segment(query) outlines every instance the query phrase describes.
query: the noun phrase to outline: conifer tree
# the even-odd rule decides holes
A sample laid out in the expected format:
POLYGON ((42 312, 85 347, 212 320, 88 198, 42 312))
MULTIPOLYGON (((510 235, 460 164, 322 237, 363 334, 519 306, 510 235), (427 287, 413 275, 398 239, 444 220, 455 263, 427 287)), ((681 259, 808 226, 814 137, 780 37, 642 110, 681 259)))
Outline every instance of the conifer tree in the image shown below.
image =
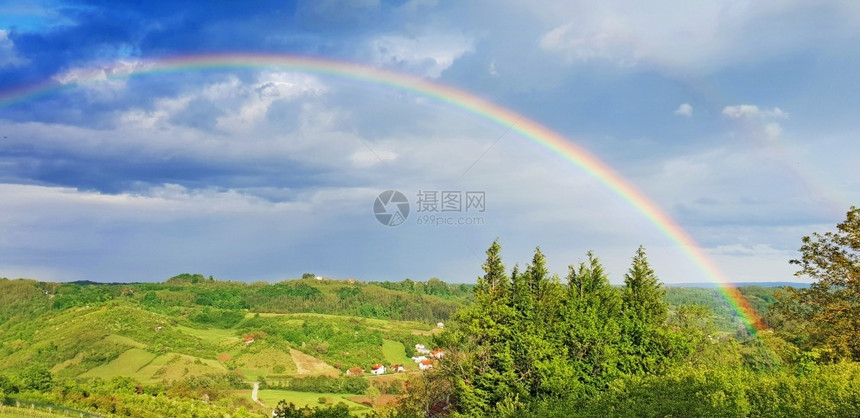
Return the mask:
POLYGON ((622 337, 619 343, 619 348, 622 354, 619 368, 628 373, 654 373, 665 369, 677 355, 673 350, 664 322, 668 313, 668 308, 664 299, 665 293, 648 261, 644 247, 640 246, 635 253, 631 266, 625 276, 625 286, 622 291, 622 337))
POLYGON ((496 239, 486 251, 487 258, 482 267, 485 274, 478 278, 474 291, 479 302, 490 303, 506 296, 508 279, 505 273, 505 268, 502 262, 500 253, 501 247, 496 239))
POLYGON ((627 317, 644 325, 653 327, 661 324, 666 320, 668 309, 664 299, 665 293, 648 261, 644 247, 640 246, 636 252, 631 266, 625 277, 625 286, 623 292, 623 311, 627 317))
POLYGON ((601 312, 604 317, 615 316, 620 310, 621 305, 618 293, 611 285, 605 272, 599 260, 590 250, 587 254, 589 261, 580 263, 579 268, 575 269, 571 264, 569 268, 569 274, 567 278, 569 286, 569 293, 573 298, 578 299, 588 308, 601 312))
POLYGON ((548 332, 548 330, 556 320, 556 316, 559 310, 563 292, 556 274, 551 275, 546 265, 546 258, 538 246, 534 254, 531 264, 527 266, 525 276, 532 302, 532 315, 537 326, 536 331, 548 332))
POLYGON ((515 265, 511 275, 511 306, 520 318, 527 318, 531 317, 533 302, 532 294, 531 294, 528 281, 528 274, 524 273, 520 273, 517 265, 515 265))

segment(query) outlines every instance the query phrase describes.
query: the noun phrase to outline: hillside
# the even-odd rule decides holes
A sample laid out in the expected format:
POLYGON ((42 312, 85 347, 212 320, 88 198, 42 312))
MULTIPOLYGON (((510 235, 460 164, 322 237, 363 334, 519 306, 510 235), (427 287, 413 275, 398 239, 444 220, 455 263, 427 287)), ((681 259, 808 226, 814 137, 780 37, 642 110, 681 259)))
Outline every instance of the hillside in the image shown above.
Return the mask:
MULTIPOLYGON (((355 367, 370 371, 370 365, 399 363, 412 370, 415 343, 430 344, 437 322, 447 320, 453 312, 471 298, 468 286, 448 285, 440 281, 367 284, 353 281, 303 279, 270 284, 215 281, 199 275, 179 275, 162 283, 104 284, 90 283, 46 283, 33 281, 0 279, 0 378, 27 387, 24 377, 29 373, 41 373, 56 381, 96 382, 129 380, 127 384, 151 391, 185 390, 187 396, 215 398, 216 393, 205 393, 202 382, 212 378, 239 392, 226 396, 236 408, 256 409, 243 382, 263 381, 280 388, 308 386, 294 379, 319 376, 314 385, 327 385, 344 394, 361 395, 370 384, 341 381, 346 370, 355 367)), ((387 385, 383 391, 400 391, 387 385)), ((350 401, 353 408, 367 408, 350 401)))
MULTIPOLYGON (((356 379, 344 377, 348 369, 358 367, 369 373, 371 364, 404 364, 407 373, 417 369, 411 359, 416 344, 432 345, 437 322, 448 321, 454 311, 473 302, 472 286, 446 284, 436 279, 426 282, 369 283, 308 278, 270 284, 219 281, 199 275, 181 274, 162 283, 46 283, 37 281, 0 279, 0 375, 10 379, 43 369, 55 381, 78 382, 88 388, 111 382, 154 392, 179 393, 189 399, 220 398, 227 408, 257 410, 261 407, 250 402, 249 382, 261 381, 271 389, 260 391, 263 401, 282 393, 315 393, 320 396, 293 396, 295 401, 324 397, 346 401, 355 412, 368 407, 350 400, 375 385, 384 393, 400 393, 401 380, 356 379), (208 390, 208 386, 221 387, 223 392, 208 390)), ((718 332, 733 334, 744 327, 716 289, 669 287, 665 296, 671 310, 690 303, 708 308, 718 332)), ((775 288, 752 287, 743 289, 752 305, 764 313, 774 300, 775 288)))

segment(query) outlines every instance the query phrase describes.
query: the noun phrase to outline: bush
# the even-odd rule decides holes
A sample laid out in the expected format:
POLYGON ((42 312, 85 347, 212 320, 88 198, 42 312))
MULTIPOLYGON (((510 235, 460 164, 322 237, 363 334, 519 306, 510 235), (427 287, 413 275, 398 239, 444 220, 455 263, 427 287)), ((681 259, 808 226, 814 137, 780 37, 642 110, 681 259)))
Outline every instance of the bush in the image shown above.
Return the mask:
POLYGON ((584 416, 654 417, 675 416, 780 416, 835 417, 860 416, 860 363, 843 363, 821 367, 819 371, 802 378, 788 372, 757 373, 744 368, 731 368, 706 370, 687 368, 676 370, 664 376, 630 377, 614 382, 609 389, 594 398, 551 402, 545 401, 532 405, 527 416, 584 416))

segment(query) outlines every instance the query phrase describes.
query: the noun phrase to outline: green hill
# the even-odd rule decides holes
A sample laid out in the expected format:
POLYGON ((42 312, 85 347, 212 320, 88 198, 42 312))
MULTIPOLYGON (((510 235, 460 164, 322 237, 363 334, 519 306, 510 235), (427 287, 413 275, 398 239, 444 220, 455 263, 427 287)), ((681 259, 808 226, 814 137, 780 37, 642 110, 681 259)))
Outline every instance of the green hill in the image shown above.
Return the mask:
MULTIPOLYGON (((307 391, 302 399, 316 399, 330 393, 362 394, 370 383, 357 383, 343 376, 346 370, 357 366, 367 371, 373 363, 402 364, 414 372, 414 344, 432 345, 437 321, 447 321, 456 310, 472 302, 471 286, 446 284, 436 279, 424 283, 411 281, 374 283, 309 278, 269 284, 219 281, 199 275, 179 275, 163 283, 47 283, 30 280, 0 279, 0 397, 12 395, 48 404, 62 400, 64 405, 85 410, 118 409, 142 402, 131 395, 140 392, 166 395, 172 406, 158 403, 145 407, 172 412, 192 407, 182 402, 220 399, 228 414, 243 409, 266 412, 251 401, 247 382, 265 381, 285 393, 307 391), (66 387, 58 399, 45 396, 37 389, 46 378, 66 387), (77 401, 65 399, 75 393, 77 401)), ((693 303, 709 308, 719 330, 730 333, 739 326, 739 320, 715 288, 668 288, 666 298, 672 308, 693 303)), ((756 309, 765 312, 778 288, 749 287, 742 290, 756 309)))
POLYGON ((438 296, 421 291, 408 292, 394 289, 395 285, 369 284, 347 281, 306 279, 272 284, 213 281, 198 275, 181 275, 162 283, 113 284, 71 283, 44 283, 28 280, 0 280, 0 373, 17 373, 35 365, 47 369, 58 379, 75 379, 129 377, 141 383, 168 382, 191 377, 218 374, 237 374, 247 382, 274 376, 290 376, 339 373, 356 366, 367 369, 372 363, 406 362, 409 348, 419 342, 430 343, 428 335, 435 321, 445 319, 468 299, 456 285, 438 296), (378 318, 386 316, 427 318, 422 322, 378 318), (254 343, 244 343, 249 336, 254 338, 254 343), (302 353, 297 361, 291 353, 302 353))

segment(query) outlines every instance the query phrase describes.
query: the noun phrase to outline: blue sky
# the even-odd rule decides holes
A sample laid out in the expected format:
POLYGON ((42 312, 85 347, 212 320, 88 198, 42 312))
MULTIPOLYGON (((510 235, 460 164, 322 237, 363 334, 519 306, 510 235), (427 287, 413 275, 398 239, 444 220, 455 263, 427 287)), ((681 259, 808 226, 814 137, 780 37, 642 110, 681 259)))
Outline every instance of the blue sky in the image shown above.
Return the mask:
POLYGON ((644 245, 659 276, 667 283, 708 281, 675 244, 627 203, 580 169, 502 126, 428 97, 348 78, 276 68, 180 72, 79 83, 101 75, 145 73, 147 63, 168 57, 239 52, 317 57, 357 63, 453 86, 510 109, 561 134, 609 164, 672 216, 733 281, 794 281, 791 265, 802 236, 831 229, 860 198, 858 122, 860 61, 860 5, 841 1, 719 1, 585 2, 443 1, 153 2, 0 1, 0 95, 39 82, 62 83, 66 88, 0 108, 0 276, 48 280, 151 281, 190 271, 232 280, 280 280, 311 272, 328 277, 389 280, 441 278, 453 282, 474 282, 489 243, 499 237, 507 265, 527 262, 538 244, 560 276, 593 249, 618 284, 637 246, 644 245), (448 212, 455 225, 425 226, 417 209, 419 191, 483 191, 486 198, 484 212, 448 212), (388 188, 399 190, 409 198, 412 212, 401 226, 384 226, 373 215, 374 198, 388 188))

